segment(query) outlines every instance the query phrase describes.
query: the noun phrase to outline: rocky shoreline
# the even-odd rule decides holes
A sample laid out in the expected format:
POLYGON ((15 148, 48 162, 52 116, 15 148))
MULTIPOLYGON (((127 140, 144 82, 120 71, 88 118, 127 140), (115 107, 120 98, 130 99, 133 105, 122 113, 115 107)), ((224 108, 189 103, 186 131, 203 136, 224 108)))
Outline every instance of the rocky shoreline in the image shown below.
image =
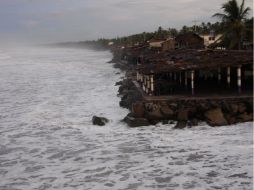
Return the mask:
POLYGON ((183 99, 177 99, 165 101, 145 101, 139 89, 134 85, 133 81, 136 76, 135 68, 133 66, 123 63, 119 60, 114 58, 110 63, 114 63, 114 67, 122 70, 125 74, 125 78, 114 85, 119 86, 118 95, 121 99, 119 105, 130 110, 130 113, 122 120, 125 122, 131 127, 154 125, 160 122, 164 124, 169 124, 176 123, 175 128, 181 129, 187 127, 192 127, 197 126, 201 122, 205 122, 212 127, 219 126, 230 125, 238 123, 253 121, 253 98, 238 97, 228 98, 221 98, 191 99, 187 100, 183 99))

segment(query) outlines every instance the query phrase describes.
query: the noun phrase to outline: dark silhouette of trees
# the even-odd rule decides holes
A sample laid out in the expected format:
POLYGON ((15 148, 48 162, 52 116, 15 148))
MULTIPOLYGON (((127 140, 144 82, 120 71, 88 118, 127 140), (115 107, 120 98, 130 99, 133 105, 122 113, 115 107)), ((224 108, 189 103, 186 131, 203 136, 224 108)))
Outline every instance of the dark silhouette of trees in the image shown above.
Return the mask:
POLYGON ((238 47, 238 49, 241 49, 242 44, 246 30, 246 20, 250 9, 249 7, 245 8, 245 0, 241 1, 243 2, 239 6, 236 0, 229 0, 228 2, 223 4, 222 7, 223 13, 217 13, 212 16, 217 17, 222 20, 222 22, 224 26, 223 31, 223 36, 222 38, 224 42, 230 49, 238 47))

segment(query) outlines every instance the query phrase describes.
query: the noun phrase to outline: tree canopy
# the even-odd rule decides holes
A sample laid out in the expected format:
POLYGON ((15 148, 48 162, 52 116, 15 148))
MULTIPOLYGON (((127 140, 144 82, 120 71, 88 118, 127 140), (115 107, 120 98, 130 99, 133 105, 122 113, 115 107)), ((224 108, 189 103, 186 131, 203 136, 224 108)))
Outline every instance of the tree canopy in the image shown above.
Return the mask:
POLYGON ((223 25, 223 35, 222 39, 224 42, 230 49, 238 47, 238 49, 241 49, 243 40, 244 40, 244 36, 246 32, 246 22, 248 14, 250 10, 250 8, 249 7, 245 8, 245 0, 242 1, 241 5, 238 5, 238 2, 235 0, 229 0, 229 1, 223 4, 222 7, 223 13, 217 13, 212 16, 217 17, 222 21, 223 25))

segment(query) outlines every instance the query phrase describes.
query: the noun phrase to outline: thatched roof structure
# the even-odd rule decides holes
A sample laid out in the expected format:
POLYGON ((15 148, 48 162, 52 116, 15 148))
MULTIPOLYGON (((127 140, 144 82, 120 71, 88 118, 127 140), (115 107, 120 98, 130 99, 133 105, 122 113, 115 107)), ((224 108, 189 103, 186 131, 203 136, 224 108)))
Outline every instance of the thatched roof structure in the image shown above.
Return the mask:
POLYGON ((218 68, 222 68, 230 66, 232 67, 240 65, 249 64, 253 64, 253 51, 240 51, 210 50, 175 50, 162 54, 154 54, 146 57, 144 63, 138 66, 138 71, 145 74, 155 73, 176 72, 184 71, 189 70, 213 70, 218 68))

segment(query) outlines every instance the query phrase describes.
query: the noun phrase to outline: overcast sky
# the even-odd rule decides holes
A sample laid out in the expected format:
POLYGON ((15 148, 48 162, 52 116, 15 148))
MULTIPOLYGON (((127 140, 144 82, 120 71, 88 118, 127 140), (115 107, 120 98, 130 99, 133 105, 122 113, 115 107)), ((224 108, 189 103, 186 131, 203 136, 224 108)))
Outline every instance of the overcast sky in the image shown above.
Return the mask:
MULTIPOLYGON (((48 42, 89 40, 103 37, 111 37, 120 36, 137 33, 145 31, 155 31, 160 25, 164 28, 175 27, 180 28, 184 25, 194 25, 193 21, 196 20, 200 23, 209 21, 214 23, 216 20, 210 16, 220 11, 220 7, 227 0, 0 0, 0 41, 16 40, 19 41, 48 42)), ((252 0, 246 0, 246 6, 252 7, 252 0)))

